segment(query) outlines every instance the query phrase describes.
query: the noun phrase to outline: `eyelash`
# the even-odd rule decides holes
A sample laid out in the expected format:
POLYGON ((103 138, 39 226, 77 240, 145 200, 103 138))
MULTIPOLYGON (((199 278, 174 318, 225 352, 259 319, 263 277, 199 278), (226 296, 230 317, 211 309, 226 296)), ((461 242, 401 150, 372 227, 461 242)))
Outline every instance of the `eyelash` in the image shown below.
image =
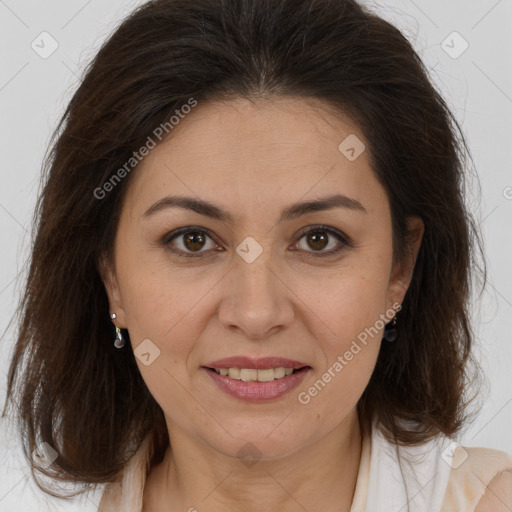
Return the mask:
MULTIPOLYGON (((177 250, 173 248, 170 242, 182 235, 191 232, 206 235, 213 240, 213 238, 209 230, 189 226, 190 227, 181 228, 165 235, 161 240, 161 243, 169 249, 173 253, 180 257, 191 258, 205 257, 203 253, 208 251, 192 253, 185 252, 179 249, 177 250)), ((320 232, 324 232, 339 239, 341 243, 340 247, 324 252, 319 252, 307 255, 305 257, 328 257, 339 253, 345 249, 345 247, 352 247, 352 243, 348 237, 336 230, 323 225, 317 225, 300 234, 299 241, 305 236, 311 233, 320 232)))

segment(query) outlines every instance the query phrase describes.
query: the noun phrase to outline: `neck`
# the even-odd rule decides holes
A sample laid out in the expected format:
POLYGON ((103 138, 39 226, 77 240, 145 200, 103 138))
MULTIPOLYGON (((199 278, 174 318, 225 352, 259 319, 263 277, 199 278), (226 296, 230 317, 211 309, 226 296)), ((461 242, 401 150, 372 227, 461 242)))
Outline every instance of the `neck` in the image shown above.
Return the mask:
POLYGON ((146 481, 143 511, 160 512, 188 511, 192 512, 204 510, 211 512, 276 510, 283 512, 296 512, 300 510, 349 512, 354 494, 361 453, 362 438, 357 414, 355 410, 326 436, 302 447, 286 457, 269 460, 259 460, 244 464, 241 460, 223 454, 169 422, 168 424, 170 444, 161 463, 153 467, 146 481))

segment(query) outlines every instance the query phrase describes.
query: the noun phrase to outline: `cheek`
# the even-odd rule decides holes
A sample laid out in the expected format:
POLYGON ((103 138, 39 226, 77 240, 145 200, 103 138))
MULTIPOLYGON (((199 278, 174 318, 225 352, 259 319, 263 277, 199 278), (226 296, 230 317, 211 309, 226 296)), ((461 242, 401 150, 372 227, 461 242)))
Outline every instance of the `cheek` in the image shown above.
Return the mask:
POLYGON ((196 303, 208 290, 208 280, 196 279, 187 271, 180 270, 173 266, 162 250, 145 248, 134 243, 130 244, 122 240, 118 248, 120 256, 117 264, 121 293, 129 331, 133 341, 140 340, 149 337, 161 340, 163 335, 185 319, 196 303))
POLYGON ((321 362, 315 370, 314 378, 299 390, 298 402, 314 409, 320 416, 332 426, 340 421, 355 407, 371 377, 380 351, 384 322, 380 317, 385 311, 385 302, 380 293, 376 293, 374 282, 364 288, 357 279, 340 283, 340 287, 333 289, 318 307, 322 315, 321 322, 316 322, 316 330, 314 336, 317 342, 317 347, 322 353, 321 362))
POLYGON ((318 392, 323 385, 331 390, 324 395, 326 403, 341 402, 348 407, 355 405, 371 377, 380 349, 384 326, 388 320, 381 318, 386 312, 386 295, 389 270, 383 257, 364 259, 360 258, 357 263, 344 268, 334 276, 326 276, 319 280, 314 293, 304 285, 298 294, 308 306, 304 307, 303 318, 309 319, 308 329, 313 335, 322 354, 316 377, 320 376, 318 392))
MULTIPOLYGON (((335 347, 346 343, 349 339, 357 337, 360 332, 375 325, 381 314, 385 313, 389 272, 388 263, 379 258, 358 258, 357 262, 341 267, 335 272, 326 273, 306 279, 294 278, 294 291, 304 305, 304 314, 311 318, 316 317, 319 325, 323 325, 325 330, 335 347)), ((376 328, 382 327, 380 321, 376 328)))

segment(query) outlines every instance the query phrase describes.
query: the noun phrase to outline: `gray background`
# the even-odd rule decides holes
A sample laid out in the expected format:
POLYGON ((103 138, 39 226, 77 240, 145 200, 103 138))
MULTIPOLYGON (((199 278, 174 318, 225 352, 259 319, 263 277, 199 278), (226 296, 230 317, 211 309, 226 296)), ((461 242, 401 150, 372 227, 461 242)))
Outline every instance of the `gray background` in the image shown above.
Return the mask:
MULTIPOLYGON (((378 4, 365 2, 405 32, 426 63, 434 80, 462 125, 473 155, 481 186, 481 199, 475 180, 471 204, 483 231, 489 271, 487 290, 480 299, 474 301, 473 318, 479 343, 476 353, 487 374, 488 384, 480 398, 483 405, 481 412, 459 441, 466 446, 483 446, 512 452, 512 380, 511 376, 512 348, 512 288, 511 251, 512 189, 511 156, 512 82, 511 53, 512 0, 449 1, 387 0, 378 4)), ((16 0, 0 0, 1 67, 0 71, 1 147, 4 160, 1 166, 0 209, 1 250, 0 255, 0 330, 5 330, 17 303, 30 241, 31 222, 42 161, 50 135, 77 85, 85 65, 116 26, 141 1, 102 0, 50 0, 43 2, 16 0), (40 53, 51 48, 51 39, 41 32, 48 32, 58 44, 56 52, 43 59, 30 45, 34 45, 40 53)), ((73 505, 46 498, 32 483, 12 426, 5 420, 0 423, 0 511, 10 511, 69 510, 94 510, 101 490, 73 505)), ((4 401, 7 366, 13 342, 12 326, 0 342, 0 400, 4 401)))

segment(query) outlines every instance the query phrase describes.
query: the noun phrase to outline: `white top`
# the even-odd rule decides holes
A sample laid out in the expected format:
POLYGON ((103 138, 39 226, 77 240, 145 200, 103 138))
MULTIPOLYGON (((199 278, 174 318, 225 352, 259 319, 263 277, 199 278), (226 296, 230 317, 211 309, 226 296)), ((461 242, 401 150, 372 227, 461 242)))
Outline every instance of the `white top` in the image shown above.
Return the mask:
MULTIPOLYGON (((477 506, 489 498, 499 499, 488 495, 480 502, 491 480, 508 470, 505 495, 501 492, 501 502, 505 504, 503 510, 512 510, 512 455, 501 451, 485 448, 462 447, 446 436, 440 435, 421 445, 409 446, 398 446, 387 441, 374 423, 370 436, 363 437, 361 457, 354 496, 350 512, 477 512, 477 506)), ((148 436, 123 470, 120 482, 107 484, 103 493, 98 512, 142 512, 142 500, 145 481, 150 469, 151 437, 148 436)), ((479 508, 478 511, 497 510, 496 506, 479 508)))

